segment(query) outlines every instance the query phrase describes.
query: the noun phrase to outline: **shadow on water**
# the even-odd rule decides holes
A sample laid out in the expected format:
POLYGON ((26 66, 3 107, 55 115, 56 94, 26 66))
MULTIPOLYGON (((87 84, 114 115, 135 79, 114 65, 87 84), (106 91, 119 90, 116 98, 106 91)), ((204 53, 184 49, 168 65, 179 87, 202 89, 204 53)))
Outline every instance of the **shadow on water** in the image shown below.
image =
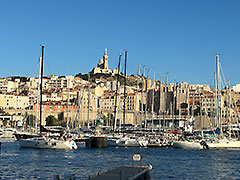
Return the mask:
POLYGON ((143 158, 142 164, 146 165, 151 164, 153 168, 150 172, 152 179, 238 179, 240 176, 239 166, 240 158, 239 150, 228 150, 224 149, 220 150, 195 150, 166 148, 127 148, 121 147, 117 148, 111 147, 100 149, 88 148, 82 148, 75 150, 50 150, 42 149, 20 148, 17 142, 4 142, 1 149, 0 160, 1 167, 0 176, 3 179, 53 179, 53 175, 59 174, 62 178, 65 172, 71 172, 82 179, 91 176, 95 176, 99 171, 100 173, 121 165, 131 164, 132 153, 141 153, 143 158))

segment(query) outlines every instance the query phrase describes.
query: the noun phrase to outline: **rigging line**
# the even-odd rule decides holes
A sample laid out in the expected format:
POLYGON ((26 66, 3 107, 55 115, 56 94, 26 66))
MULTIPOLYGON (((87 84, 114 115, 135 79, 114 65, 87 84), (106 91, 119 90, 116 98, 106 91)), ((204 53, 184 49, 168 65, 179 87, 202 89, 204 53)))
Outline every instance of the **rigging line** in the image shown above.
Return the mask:
POLYGON ((38 62, 35 69, 34 73, 34 77, 37 77, 38 71, 40 64, 38 59, 38 62))
POLYGON ((48 63, 47 52, 45 52, 45 70, 46 68, 45 72, 45 76, 53 74, 51 71, 50 67, 48 63))
MULTIPOLYGON (((36 68, 33 75, 35 76, 33 77, 38 77, 38 74, 40 63, 39 59, 41 55, 42 49, 41 50, 41 46, 40 44, 40 49, 39 54, 37 58, 36 68)), ((35 61, 34 60, 34 62, 35 62, 35 61)))
POLYGON ((225 77, 223 71, 221 64, 220 62, 219 64, 220 68, 220 73, 221 71, 223 78, 224 82, 223 86, 224 84, 226 88, 228 85, 227 85, 225 77))

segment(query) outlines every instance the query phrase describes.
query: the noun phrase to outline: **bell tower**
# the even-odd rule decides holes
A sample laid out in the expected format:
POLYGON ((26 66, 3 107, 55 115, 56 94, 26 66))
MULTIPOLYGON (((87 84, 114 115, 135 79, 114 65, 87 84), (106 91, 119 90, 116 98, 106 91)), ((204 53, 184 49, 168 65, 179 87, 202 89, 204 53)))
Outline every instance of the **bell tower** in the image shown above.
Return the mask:
POLYGON ((108 69, 108 60, 107 49, 105 47, 105 52, 103 58, 104 65, 104 69, 108 69))

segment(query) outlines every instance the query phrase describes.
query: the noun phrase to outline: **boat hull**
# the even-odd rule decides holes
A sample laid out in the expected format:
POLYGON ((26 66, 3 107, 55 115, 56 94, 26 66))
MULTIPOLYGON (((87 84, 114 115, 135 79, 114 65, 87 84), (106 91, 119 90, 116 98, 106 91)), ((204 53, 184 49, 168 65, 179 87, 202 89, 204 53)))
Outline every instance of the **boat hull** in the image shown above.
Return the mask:
POLYGON ((230 140, 219 140, 218 142, 208 143, 210 149, 211 148, 240 148, 240 141, 230 140))
POLYGON ((52 140, 48 140, 48 141, 44 139, 36 138, 33 138, 29 139, 20 139, 19 142, 20 147, 29 148, 46 149, 76 149, 77 147, 75 142, 73 141, 68 141, 52 140))
POLYGON ((198 142, 194 142, 184 141, 176 141, 173 143, 173 147, 179 148, 183 148, 198 149, 203 149, 202 145, 198 142))

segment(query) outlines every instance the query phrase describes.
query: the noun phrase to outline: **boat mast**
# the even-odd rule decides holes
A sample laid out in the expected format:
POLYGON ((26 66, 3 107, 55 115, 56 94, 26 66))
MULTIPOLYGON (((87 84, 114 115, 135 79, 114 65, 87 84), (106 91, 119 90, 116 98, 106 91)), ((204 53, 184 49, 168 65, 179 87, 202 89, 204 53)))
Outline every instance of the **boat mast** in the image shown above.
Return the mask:
POLYGON ((180 82, 179 84, 179 100, 178 98, 179 102, 179 122, 180 124, 181 116, 181 95, 182 87, 180 82))
MULTIPOLYGON (((159 84, 160 82, 159 87, 159 130, 160 130, 161 122, 161 88, 162 80, 162 76, 160 76, 160 80, 159 84)), ((160 132, 160 131, 159 131, 159 132, 160 132)))
POLYGON ((220 96, 221 84, 220 69, 219 60, 219 56, 217 53, 216 58, 216 65, 217 73, 216 71, 217 79, 217 118, 220 131, 221 135, 222 133, 222 128, 221 121, 221 117, 220 113, 221 115, 220 102, 220 96))
POLYGON ((127 55, 127 51, 125 51, 125 62, 124 67, 125 65, 124 70, 124 99, 123 104, 124 102, 123 106, 124 110, 123 115, 123 128, 125 132, 125 126, 126 112, 126 69, 127 55))
POLYGON ((121 56, 122 56, 120 53, 119 58, 118 66, 117 73, 117 79, 116 86, 115 99, 114 114, 114 121, 113 132, 116 128, 117 122, 117 104, 118 90, 118 84, 119 80, 120 70, 121 56))
POLYGON ((40 78, 41 76, 40 81, 40 132, 41 134, 42 124, 42 94, 43 86, 42 88, 43 80, 43 66, 44 52, 44 46, 42 46, 42 56, 40 57, 43 57, 39 59, 41 59, 41 64, 40 62, 41 67, 40 78))
MULTIPOLYGON (((142 81, 141 94, 141 120, 143 123, 143 95, 144 81, 144 77, 145 69, 145 65, 143 65, 142 76, 142 81)), ((144 125, 145 127, 145 124, 144 125)))
POLYGON ((69 129, 69 81, 67 81, 67 129, 69 129))
POLYGON ((146 87, 145 92, 146 90, 145 95, 146 102, 145 107, 145 111, 144 109, 145 113, 144 117, 145 123, 145 127, 147 127, 147 113, 148 99, 148 83, 149 73, 149 69, 147 72, 146 85, 146 87))
POLYGON ((168 77, 168 71, 166 74, 165 84, 164 99, 164 104, 163 119, 163 128, 165 128, 165 122, 166 124, 165 119, 165 118, 167 111, 167 91, 168 93, 167 89, 168 77))
POLYGON ((176 91, 177 93, 176 88, 176 80, 175 78, 174 83, 173 97, 173 107, 172 112, 173 110, 172 114, 173 113, 172 121, 173 129, 174 131, 174 119, 176 119, 175 113, 176 107, 176 91))
POLYGON ((88 73, 88 116, 87 125, 87 129, 89 129, 90 115, 90 109, 89 111, 90 107, 90 73, 88 73))
MULTIPOLYGON (((228 80, 228 130, 229 128, 231 133, 232 122, 231 117, 231 94, 230 93, 231 89, 230 84, 230 80, 228 80)), ((234 136, 235 136, 235 132, 233 131, 234 136)))
POLYGON ((154 111, 154 102, 155 88, 155 71, 153 74, 153 83, 152 84, 153 88, 151 89, 153 89, 152 94, 152 109, 151 107, 152 111, 152 125, 153 125, 154 111))
POLYGON ((136 126, 137 122, 137 111, 138 97, 139 85, 139 81, 138 77, 139 79, 140 69, 140 65, 138 65, 137 78, 137 88, 135 96, 135 103, 134 108, 135 106, 134 111, 134 123, 136 126))
POLYGON ((38 121, 39 111, 38 110, 39 106, 39 102, 40 90, 41 72, 42 61, 42 57, 40 55, 39 60, 39 75, 38 80, 39 84, 38 89, 37 99, 36 106, 36 116, 35 129, 37 132, 38 121))
POLYGON ((218 123, 218 118, 217 113, 218 115, 218 111, 217 108, 218 110, 217 102, 218 98, 217 97, 217 81, 216 72, 214 72, 214 84, 215 88, 214 97, 214 103, 215 101, 214 106, 214 115, 215 113, 214 122, 215 120, 214 124, 215 128, 219 126, 218 123))

